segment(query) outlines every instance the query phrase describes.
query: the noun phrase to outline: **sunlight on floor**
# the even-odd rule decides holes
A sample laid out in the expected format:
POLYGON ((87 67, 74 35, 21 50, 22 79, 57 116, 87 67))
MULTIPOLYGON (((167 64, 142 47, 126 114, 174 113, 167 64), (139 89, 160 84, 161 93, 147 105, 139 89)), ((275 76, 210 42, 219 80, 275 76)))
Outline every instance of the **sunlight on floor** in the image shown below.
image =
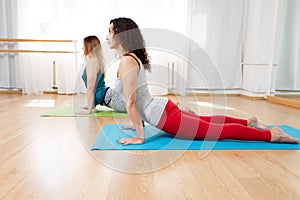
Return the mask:
POLYGON ((55 100, 51 99, 34 99, 32 100, 26 104, 25 103, 25 107, 55 107, 55 100))
POLYGON ((223 106, 223 105, 214 104, 206 102, 190 102, 193 104, 197 104, 195 105, 211 108, 218 109, 231 110, 235 110, 235 108, 223 106))

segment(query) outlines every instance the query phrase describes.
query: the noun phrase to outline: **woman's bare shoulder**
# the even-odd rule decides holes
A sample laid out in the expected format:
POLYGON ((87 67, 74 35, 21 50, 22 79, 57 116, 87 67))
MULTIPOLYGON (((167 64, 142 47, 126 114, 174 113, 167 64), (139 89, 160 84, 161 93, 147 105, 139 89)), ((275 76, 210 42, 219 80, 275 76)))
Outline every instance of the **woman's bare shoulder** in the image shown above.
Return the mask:
POLYGON ((138 65, 136 61, 133 57, 129 56, 122 56, 120 64, 120 70, 128 70, 136 68, 138 68, 138 65))
POLYGON ((98 58, 92 58, 94 57, 90 58, 87 62, 87 66, 91 69, 97 69, 95 70, 99 69, 100 64, 97 59, 98 58))
POLYGON ((88 65, 90 62, 90 64, 94 64, 99 63, 96 57, 92 57, 87 60, 88 65))

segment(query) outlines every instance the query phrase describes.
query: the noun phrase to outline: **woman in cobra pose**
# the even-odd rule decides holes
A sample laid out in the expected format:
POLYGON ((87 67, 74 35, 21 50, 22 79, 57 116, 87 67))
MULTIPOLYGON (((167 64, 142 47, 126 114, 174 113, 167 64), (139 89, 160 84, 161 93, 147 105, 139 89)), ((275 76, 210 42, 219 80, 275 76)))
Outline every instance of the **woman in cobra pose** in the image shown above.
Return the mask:
POLYGON ((89 36, 83 39, 83 48, 85 59, 86 57, 87 64, 83 72, 82 77, 83 80, 87 89, 87 93, 88 105, 75 113, 78 114, 90 114, 95 106, 99 104, 104 105, 118 111, 122 112, 126 112, 126 108, 125 103, 123 96, 111 88, 110 88, 105 85, 104 74, 104 61, 101 44, 99 39, 95 36, 89 36))
POLYGON ((166 98, 158 97, 152 97, 149 92, 145 72, 146 70, 151 71, 150 61, 146 51, 143 38, 139 28, 135 22, 128 18, 118 18, 110 21, 109 32, 106 38, 110 47, 116 50, 120 58, 120 63, 118 73, 118 77, 115 83, 115 90, 123 95, 126 103, 126 109, 136 131, 138 136, 134 136, 130 138, 121 138, 118 142, 125 145, 130 144, 143 144, 145 139, 144 130, 142 124, 142 120, 168 133, 182 138, 191 139, 207 139, 216 140, 227 139, 250 140, 257 140, 270 142, 291 143, 298 143, 298 139, 289 136, 277 127, 270 129, 266 126, 258 122, 256 117, 250 117, 248 120, 235 118, 227 116, 200 116, 181 110, 173 102, 166 98))

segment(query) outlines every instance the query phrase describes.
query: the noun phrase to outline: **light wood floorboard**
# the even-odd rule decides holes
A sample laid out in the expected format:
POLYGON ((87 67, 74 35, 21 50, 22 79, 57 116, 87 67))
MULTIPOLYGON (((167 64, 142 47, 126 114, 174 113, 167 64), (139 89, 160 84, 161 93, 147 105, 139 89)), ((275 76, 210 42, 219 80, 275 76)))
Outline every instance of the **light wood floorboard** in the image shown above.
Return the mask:
MULTIPOLYGON (((238 151, 103 151, 91 152, 89 149, 105 123, 123 123, 128 120, 124 118, 66 117, 39 117, 52 108, 37 103, 36 107, 27 107, 32 100, 53 100, 55 106, 65 105, 72 106, 75 96, 50 94, 40 96, 15 94, 0 94, 0 199, 68 199, 195 199, 300 199, 300 151, 283 150, 265 151, 256 150, 238 151), (136 172, 140 170, 149 171, 145 173, 131 173, 122 169, 130 169, 136 172)), ((254 115, 267 124, 286 124, 300 129, 300 110, 287 106, 271 103, 264 100, 254 100, 237 97, 222 97, 191 96, 176 98, 191 107, 196 113, 204 115, 223 114, 244 118, 254 115)), ((175 100, 175 96, 170 97, 175 100)))

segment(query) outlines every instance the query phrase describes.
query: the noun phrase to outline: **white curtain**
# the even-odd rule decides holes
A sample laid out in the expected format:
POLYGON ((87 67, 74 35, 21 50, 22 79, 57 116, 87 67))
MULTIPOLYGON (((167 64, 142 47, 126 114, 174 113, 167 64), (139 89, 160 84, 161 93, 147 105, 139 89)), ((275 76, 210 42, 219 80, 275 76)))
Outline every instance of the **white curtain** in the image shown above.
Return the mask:
MULTIPOLYGON (((187 83, 178 84, 180 93, 184 93, 185 87, 199 89, 223 88, 229 89, 242 87, 241 56, 242 29, 244 13, 244 0, 184 0, 180 1, 168 0, 152 0, 148 1, 132 0, 130 2, 121 0, 74 0, 70 1, 64 0, 13 0, 16 4, 16 12, 18 16, 18 38, 47 39, 65 39, 78 40, 77 47, 78 52, 77 64, 74 55, 66 54, 19 54, 19 65, 20 69, 17 73, 20 77, 23 93, 39 93, 50 88, 52 84, 52 62, 56 61, 57 85, 60 93, 72 93, 78 91, 76 80, 80 71, 80 66, 83 61, 81 48, 83 38, 88 35, 97 35, 103 43, 108 30, 109 20, 118 17, 129 17, 135 20, 141 28, 154 28, 171 30, 191 38, 207 51, 208 57, 204 60, 211 64, 218 74, 218 79, 214 74, 204 77, 199 77, 199 71, 205 70, 191 67, 187 70, 180 69, 179 73, 188 79, 187 83), (209 87, 205 82, 211 83, 209 87)), ((74 50, 73 46, 62 44, 52 46, 43 42, 42 44, 22 44, 18 48, 49 50, 74 50)), ((154 57, 153 63, 159 66, 154 57)), ((167 79, 170 74, 166 74, 164 78, 167 79)), ((186 66, 185 62, 182 66, 186 66)))
MULTIPOLYGON (((45 39, 63 39, 78 40, 77 49, 79 52, 77 60, 78 66, 76 66, 74 55, 64 54, 20 54, 20 71, 23 93, 39 93, 52 87, 52 64, 55 60, 57 68, 56 72, 58 93, 69 93, 78 92, 76 80, 80 71, 80 67, 83 60, 81 48, 83 37, 90 35, 97 35, 102 42, 105 42, 105 38, 108 31, 109 23, 110 19, 118 17, 129 17, 135 20, 141 28, 160 28, 167 29, 178 32, 182 34, 186 34, 186 12, 183 12, 187 4, 187 0, 182 1, 164 0, 153 0, 149 1, 131 0, 130 2, 121 0, 74 0, 70 1, 64 0, 17 0, 18 26, 18 38, 45 39)), ((62 44, 51 46, 47 43, 39 44, 23 44, 19 48, 50 50, 73 50, 75 48, 62 44)))
MULTIPOLYGON (((17 78, 18 62, 17 55, 13 53, 8 53, 0 53, 0 88, 11 89, 20 88, 20 83, 18 77, 17 78)), ((16 8, 16 1, 12 0, 0 0, 0 38, 15 37, 17 33, 16 26, 16 13, 14 12, 16 8)), ((15 44, 14 43, 0 42, 0 49, 10 49, 14 48, 15 44)))
MULTIPOLYGON (((3 88, 9 87, 9 68, 8 57, 6 54, 2 53, 0 53, 0 87, 3 88)), ((7 37, 7 16, 6 1, 4 0, 0 0, 0 37, 7 37)), ((6 44, 2 42, 1 44, 0 42, 0 47, 1 49, 5 49, 6 48, 6 44)))
POLYGON ((242 69, 241 69, 243 33, 244 13, 246 0, 193 0, 191 8, 191 20, 190 31, 191 39, 204 49, 212 61, 212 63, 204 65, 189 67, 188 75, 189 79, 187 87, 191 89, 237 89, 242 87, 242 69))
POLYGON ((281 17, 278 21, 280 25, 278 30, 277 39, 277 47, 276 51, 277 53, 275 58, 279 65, 277 77, 276 82, 276 90, 300 91, 300 80, 299 76, 300 72, 300 28, 299 24, 300 18, 300 0, 282 0, 281 17))

